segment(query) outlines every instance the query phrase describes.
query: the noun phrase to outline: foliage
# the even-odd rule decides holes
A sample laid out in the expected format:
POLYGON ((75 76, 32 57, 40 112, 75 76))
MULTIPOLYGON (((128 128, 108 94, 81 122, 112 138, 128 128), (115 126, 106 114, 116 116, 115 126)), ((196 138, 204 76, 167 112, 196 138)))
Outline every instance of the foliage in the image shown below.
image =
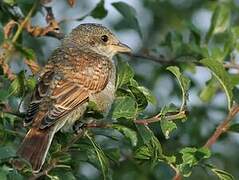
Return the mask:
MULTIPOLYGON (((0 4, 0 111, 0 179, 36 179, 40 177, 48 179, 177 179, 181 176, 190 179, 213 179, 218 178, 224 180, 239 179, 238 168, 239 164, 237 156, 238 142, 232 138, 228 138, 231 132, 239 134, 239 122, 231 123, 239 110, 239 86, 239 63, 238 59, 239 41, 239 27, 237 23, 239 16, 237 3, 233 1, 201 1, 195 0, 188 4, 174 1, 141 0, 141 8, 150 13, 151 23, 142 29, 142 24, 146 23, 146 15, 132 3, 119 1, 114 1, 110 6, 106 6, 106 1, 100 0, 90 8, 88 2, 70 0, 53 4, 50 9, 47 1, 2 0, 0 4), (79 134, 58 132, 55 137, 42 172, 36 175, 32 174, 31 167, 26 163, 20 170, 15 167, 13 161, 16 157, 16 151, 27 130, 22 124, 28 100, 37 83, 37 72, 53 49, 49 45, 51 40, 55 45, 68 22, 63 14, 62 22, 54 13, 58 6, 64 6, 65 11, 84 9, 83 16, 72 16, 78 23, 90 17, 101 22, 109 17, 111 10, 117 11, 120 19, 113 23, 115 30, 133 30, 141 40, 138 52, 131 55, 121 55, 116 57, 117 71, 116 98, 106 119, 97 124, 90 124, 79 134), (197 13, 203 10, 213 14, 209 26, 206 30, 193 21, 197 13), (45 19, 48 26, 40 26, 45 19), (219 149, 211 148, 215 142, 219 149), (220 119, 221 125, 215 130, 220 119), (35 20, 34 26, 30 23, 35 20)), ((100 119, 103 114, 88 112, 89 116, 100 119)))

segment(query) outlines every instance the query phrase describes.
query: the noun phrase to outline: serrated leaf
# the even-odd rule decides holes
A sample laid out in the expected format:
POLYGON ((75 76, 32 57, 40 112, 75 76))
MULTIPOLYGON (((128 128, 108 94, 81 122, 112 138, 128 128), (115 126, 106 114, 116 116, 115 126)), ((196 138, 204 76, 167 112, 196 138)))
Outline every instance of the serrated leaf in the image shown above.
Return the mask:
POLYGON ((109 148, 111 149, 106 149, 105 152, 106 156, 115 163, 118 164, 119 164, 120 160, 119 162, 121 156, 120 151, 120 149, 118 148, 109 148))
POLYGON ((217 177, 221 180, 234 180, 235 179, 232 175, 227 172, 216 168, 212 165, 210 164, 206 164, 207 167, 216 175, 217 175, 217 177))
POLYGON ((201 63, 207 67, 211 70, 213 74, 220 83, 224 90, 225 91, 228 103, 228 109, 230 109, 232 104, 233 95, 232 90, 233 88, 230 81, 230 77, 228 73, 225 70, 222 64, 222 63, 219 62, 215 60, 207 58, 204 59, 199 62, 201 63))
POLYGON ((101 146, 97 145, 95 141, 86 133, 87 138, 89 139, 93 147, 96 154, 101 167, 101 170, 103 175, 103 179, 106 180, 108 176, 109 168, 109 164, 108 160, 105 155, 103 151, 100 147, 101 146))
POLYGON ((217 169, 213 168, 215 169, 211 169, 212 171, 213 172, 217 175, 220 180, 234 180, 234 177, 230 174, 225 171, 217 169))
POLYGON ((20 72, 17 76, 12 82, 9 89, 9 94, 12 95, 22 95, 24 91, 25 87, 24 85, 25 77, 23 70, 22 72, 20 72))
POLYGON ((208 32, 206 36, 206 42, 208 42, 213 34, 221 33, 226 31, 228 28, 230 24, 231 12, 229 6, 226 5, 222 3, 217 6, 213 14, 210 27, 208 32))
POLYGON ((234 87, 233 92, 233 96, 234 100, 238 105, 239 103, 239 88, 235 87, 234 87))
POLYGON ((157 100, 155 96, 154 96, 150 90, 142 86, 138 86, 138 88, 146 97, 148 101, 154 105, 158 104, 157 103, 157 100))
POLYGON ((147 107, 148 103, 146 96, 136 87, 132 86, 128 86, 128 87, 134 96, 136 100, 138 108, 138 111, 142 111, 147 107))
POLYGON ((153 132, 147 126, 143 125, 136 125, 136 126, 141 138, 142 138, 144 145, 140 147, 134 152, 134 157, 137 158, 146 160, 150 160, 152 169, 158 162, 165 160, 163 161, 165 161, 167 157, 164 155, 163 154, 161 145, 159 141, 155 136, 153 132))
POLYGON ((28 89, 29 87, 30 91, 33 91, 35 87, 37 82, 35 78, 33 77, 29 77, 26 81, 26 85, 28 89))
POLYGON ((126 84, 130 82, 133 78, 134 76, 134 72, 132 68, 131 68, 127 62, 122 62, 124 61, 119 60, 117 64, 117 79, 116 86, 117 88, 121 87, 126 84))
POLYGON ((149 149, 146 145, 144 145, 136 149, 136 151, 134 153, 134 158, 138 159, 149 160, 150 160, 151 156, 151 153, 149 149))
POLYGON ((17 44, 16 42, 15 47, 19 52, 21 52, 22 55, 26 58, 30 60, 36 60, 36 56, 34 50, 29 48, 24 47, 20 44, 17 44))
POLYGON ((105 1, 104 0, 100 0, 100 1, 92 11, 91 14, 91 16, 97 19, 102 19, 107 16, 108 12, 105 8, 104 5, 105 1))
POLYGON ((71 170, 72 169, 66 168, 68 169, 64 168, 64 170, 61 165, 61 168, 56 168, 51 171, 50 174, 52 177, 56 177, 57 175, 58 179, 63 180, 63 179, 66 180, 76 180, 76 178, 71 170))
POLYGON ((167 71, 168 70, 175 75, 178 81, 182 91, 182 104, 180 110, 184 110, 183 109, 186 104, 186 101, 188 97, 187 96, 188 91, 190 84, 190 80, 186 77, 182 75, 178 67, 174 66, 169 66, 171 67, 167 67, 167 71))
POLYGON ((174 108, 176 107, 172 105, 170 106, 166 106, 162 108, 160 113, 161 115, 161 119, 160 123, 161 129, 166 139, 169 139, 169 135, 173 130, 177 128, 176 124, 172 121, 171 121, 164 119, 164 116, 169 112, 173 112, 177 109, 174 108))
POLYGON ((0 101, 4 101, 7 100, 8 96, 9 98, 9 94, 8 90, 6 90, 2 89, 1 91, 0 89, 0 101))
POLYGON ((171 132, 178 127, 176 125, 174 122, 162 119, 160 122, 161 128, 164 135, 166 139, 169 139, 169 136, 170 132, 171 132))
POLYGON ((144 144, 145 144, 149 143, 151 139, 152 139, 154 135, 152 131, 150 130, 148 126, 142 125, 137 125, 136 123, 136 127, 139 134, 142 139, 144 144))
POLYGON ((111 127, 119 131, 120 132, 127 138, 131 141, 132 146, 136 146, 138 141, 137 135, 135 131, 129 128, 118 124, 115 124, 111 127))
POLYGON ((121 118, 132 119, 136 116, 137 110, 136 105, 136 101, 131 97, 126 96, 124 97, 120 97, 116 99, 113 105, 113 110, 112 117, 116 119, 121 118))
POLYGON ((33 5, 35 1, 33 0, 26 0, 28 1, 24 0, 16 0, 17 5, 18 5, 25 16, 28 14, 33 5))
POLYGON ((215 78, 211 78, 207 83, 207 85, 201 90, 203 91, 201 91, 199 96, 202 101, 206 102, 210 102, 215 95, 218 88, 218 86, 216 82, 215 83, 215 78))
POLYGON ((200 160, 208 158, 212 155, 211 154, 208 148, 203 147, 198 149, 196 148, 187 147, 183 149, 179 152, 182 154, 182 160, 183 160, 182 164, 177 165, 177 167, 180 171, 183 176, 186 177, 190 176, 192 169, 192 168, 198 164, 200 160))
POLYGON ((9 157, 14 157, 15 155, 15 149, 14 151, 13 147, 6 146, 4 147, 0 147, 0 161, 4 159, 11 158, 9 157))
POLYGON ((121 14, 125 19, 127 22, 127 24, 129 24, 131 28, 135 29, 139 34, 142 39, 142 34, 138 21, 136 17, 136 13, 135 9, 126 3, 122 2, 115 2, 111 4, 113 5, 111 6, 114 6, 121 14))

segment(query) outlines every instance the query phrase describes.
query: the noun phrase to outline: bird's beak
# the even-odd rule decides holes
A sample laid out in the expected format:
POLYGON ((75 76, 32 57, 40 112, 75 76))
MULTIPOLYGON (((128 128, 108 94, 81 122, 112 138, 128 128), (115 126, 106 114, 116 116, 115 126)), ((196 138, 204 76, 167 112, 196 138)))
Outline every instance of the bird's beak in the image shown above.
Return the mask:
POLYGON ((120 42, 116 44, 115 43, 114 48, 118 51, 116 52, 125 53, 131 53, 132 51, 132 49, 128 46, 120 42))

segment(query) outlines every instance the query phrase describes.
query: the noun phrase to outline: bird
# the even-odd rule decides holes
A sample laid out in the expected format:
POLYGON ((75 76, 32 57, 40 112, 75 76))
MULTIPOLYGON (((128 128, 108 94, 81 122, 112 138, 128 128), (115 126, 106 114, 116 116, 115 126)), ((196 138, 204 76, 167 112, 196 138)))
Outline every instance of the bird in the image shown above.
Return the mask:
POLYGON ((89 102, 93 102, 97 105, 97 109, 101 112, 108 112, 114 100, 116 88, 115 86, 116 76, 116 68, 113 60, 113 56, 118 53, 130 53, 131 49, 126 45, 120 42, 118 38, 107 28, 101 24, 91 23, 86 23, 79 25, 63 38, 59 47, 55 49, 48 59, 46 64, 39 74, 38 81, 32 95, 26 114, 24 121, 24 126, 30 127, 17 152, 18 156, 26 160, 31 164, 33 173, 39 173, 45 161, 46 157, 54 136, 59 130, 71 128, 77 120, 81 119, 87 108, 89 102))

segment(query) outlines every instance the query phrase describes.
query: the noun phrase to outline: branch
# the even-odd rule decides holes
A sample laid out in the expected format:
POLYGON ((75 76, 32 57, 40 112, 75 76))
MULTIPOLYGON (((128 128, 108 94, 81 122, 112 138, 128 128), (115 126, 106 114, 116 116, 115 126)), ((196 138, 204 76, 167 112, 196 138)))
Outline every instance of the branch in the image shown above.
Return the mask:
POLYGON ((228 69, 235 69, 239 70, 239 64, 237 64, 233 62, 231 63, 224 64, 224 67, 228 69))
MULTIPOLYGON (((197 65, 198 66, 204 66, 200 63, 200 59, 195 57, 195 55, 191 54, 186 54, 175 57, 171 59, 166 59, 162 56, 158 56, 158 57, 150 55, 141 54, 137 54, 131 54, 130 57, 134 58, 147 59, 160 64, 163 65, 179 65, 181 63, 193 63, 197 65), (191 58, 194 60, 178 60, 182 58, 191 58)), ((234 62, 223 63, 224 68, 229 69, 235 69, 239 70, 239 64, 237 64, 234 62)))
POLYGON ((199 65, 197 66, 202 66, 199 62, 199 60, 194 56, 196 55, 190 54, 186 54, 182 55, 169 59, 168 60, 164 58, 165 57, 161 55, 157 57, 157 56, 148 55, 144 54, 140 54, 134 53, 135 54, 131 54, 130 57, 143 59, 147 59, 160 64, 165 65, 178 65, 180 63, 193 63, 199 65), (186 60, 179 60, 181 61, 177 60, 181 58, 190 58, 194 59, 192 61, 186 60))
POLYGON ((35 2, 27 15, 21 23, 12 39, 12 43, 14 44, 17 40, 19 36, 29 20, 32 15, 38 4, 38 1, 35 1, 35 2))
POLYGON ((174 165, 170 164, 171 168, 175 171, 175 175, 172 180, 181 180, 182 178, 179 171, 174 165))
POLYGON ((134 123, 139 124, 147 125, 151 123, 157 122, 163 119, 166 120, 171 121, 173 120, 186 118, 186 113, 185 111, 181 111, 176 114, 170 115, 166 115, 164 116, 160 115, 160 114, 155 116, 151 118, 145 119, 135 120, 134 123))
POLYGON ((215 143, 222 133, 226 132, 228 128, 231 121, 232 121, 239 111, 239 105, 234 105, 236 106, 233 106, 229 112, 228 116, 224 119, 224 121, 220 124, 219 125, 216 130, 213 134, 208 140, 204 146, 205 147, 209 148, 215 143))
POLYGON ((36 180, 41 177, 47 175, 48 173, 49 172, 56 167, 56 163, 53 163, 51 164, 46 168, 42 171, 37 174, 33 174, 29 179, 30 180, 36 180))

